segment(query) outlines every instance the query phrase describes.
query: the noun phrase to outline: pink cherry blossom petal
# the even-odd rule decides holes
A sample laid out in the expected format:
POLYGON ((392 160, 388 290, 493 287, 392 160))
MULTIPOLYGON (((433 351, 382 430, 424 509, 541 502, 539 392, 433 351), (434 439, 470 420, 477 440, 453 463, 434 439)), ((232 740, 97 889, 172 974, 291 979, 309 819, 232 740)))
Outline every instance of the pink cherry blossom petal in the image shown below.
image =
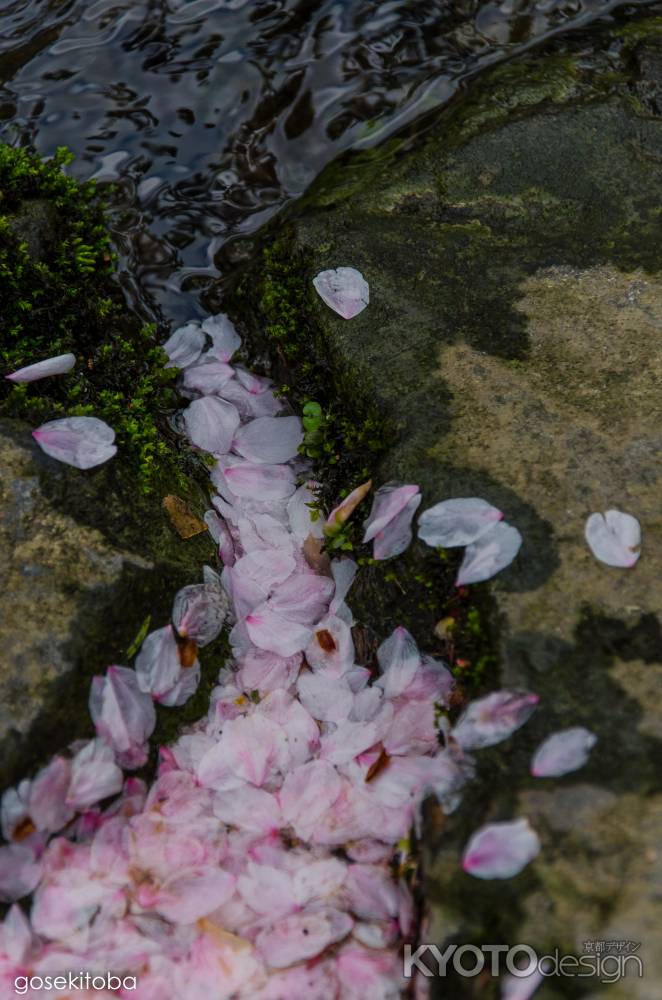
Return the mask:
POLYGON ((73 811, 67 806, 65 801, 71 778, 71 766, 69 761, 60 756, 55 756, 49 764, 40 770, 32 781, 29 796, 29 813, 37 829, 56 833, 69 822, 73 816, 73 811))
POLYGON ((519 819, 514 821, 489 824, 479 829, 470 839, 464 853, 462 864, 465 871, 475 877, 483 879, 504 879, 512 877, 519 873, 540 851, 540 841, 535 831, 531 828, 527 819, 519 819))
POLYGON ((296 486, 294 472, 287 466, 251 463, 243 460, 228 462, 220 459, 219 466, 232 493, 241 498, 251 498, 258 497, 264 501, 287 499, 295 492, 296 486))
POLYGON ((118 448, 114 445, 115 433, 104 421, 94 417, 74 416, 47 422, 32 433, 34 438, 45 453, 61 462, 83 470, 92 468, 104 463, 116 454, 118 448))
POLYGON ((536 777, 557 777, 577 770, 584 766, 597 739, 595 735, 584 727, 573 727, 550 735, 537 749, 531 762, 531 774, 536 777))
POLYGON ((86 744, 74 757, 72 761, 71 781, 66 800, 66 804, 77 811, 81 811, 102 800, 121 791, 123 783, 123 773, 115 762, 115 756, 112 748, 99 738, 86 744))
POLYGON ((49 376, 68 373, 74 366, 76 362, 76 356, 70 353, 66 353, 61 355, 55 356, 22 368, 6 376, 7 379, 17 383, 26 383, 38 380, 49 376))
POLYGON ((438 503, 421 514, 418 524, 418 536, 430 546, 446 548, 469 545, 486 533, 494 524, 503 518, 503 513, 483 499, 473 497, 451 499, 438 503))
POLYGON ((35 889, 42 876, 42 866, 28 846, 20 844, 0 845, 0 900, 7 902, 13 902, 26 896, 35 889))
POLYGON ((350 319, 361 313, 369 303, 369 286, 359 271, 352 267, 340 267, 320 272, 313 280, 313 285, 324 302, 344 319, 350 319))
POLYGON ((197 362, 206 341, 204 335, 197 323, 191 322, 177 329, 166 342, 163 346, 164 351, 168 355, 169 361, 164 367, 168 368, 176 367, 182 369, 197 362))
POLYGON ((232 404, 214 396, 205 396, 191 402, 184 412, 184 421, 188 437, 195 446, 205 451, 218 455, 226 454, 230 449, 233 437, 239 425, 239 414, 232 404))
POLYGON ((229 362, 234 354, 241 346, 241 339, 229 317, 224 314, 218 314, 205 319, 202 325, 202 329, 211 339, 212 345, 207 353, 211 356, 223 362, 229 362))
POLYGON ((156 720, 154 707, 151 697, 140 689, 135 671, 119 666, 109 666, 105 677, 97 676, 93 678, 89 698, 90 713, 98 735, 114 749, 120 761, 127 767, 122 755, 129 755, 143 744, 152 734, 156 720))
POLYGON ((312 506, 316 501, 315 495, 312 491, 309 484, 305 483, 297 489, 288 502, 287 509, 290 530, 298 542, 302 543, 311 535, 317 538, 322 538, 322 531, 323 521, 321 517, 312 520, 312 506))
POLYGON ((284 968, 298 962, 310 959, 324 951, 327 947, 340 941, 350 933, 353 925, 353 919, 347 914, 335 909, 329 908, 301 912, 282 919, 259 934, 256 940, 256 945, 267 965, 273 968, 284 968))
POLYGON ((586 541, 597 559, 612 567, 632 568, 640 557, 641 531, 639 521, 631 515, 617 510, 609 510, 604 514, 594 513, 586 520, 585 533, 586 541))
POLYGON ((265 416, 253 420, 238 429, 232 443, 233 450, 252 462, 271 464, 285 463, 295 456, 303 439, 303 432, 300 419, 296 416, 277 417, 265 416))
POLYGON ((377 560, 385 560, 399 555, 407 549, 412 540, 412 532, 411 525, 413 517, 422 500, 421 495, 417 494, 410 499, 402 510, 381 530, 375 535, 373 543, 373 557, 377 560))
POLYGON ((363 541, 366 543, 374 538, 378 533, 383 531, 407 506, 409 501, 419 494, 419 487, 415 485, 401 485, 397 483, 387 483, 376 491, 370 513, 364 524, 365 530, 363 541))
POLYGON ((144 641, 136 660, 135 669, 138 685, 141 691, 151 694, 156 700, 160 700, 179 681, 182 670, 177 643, 172 626, 168 625, 149 634, 144 641))
POLYGON ((468 546, 456 580, 456 586, 480 582, 489 579, 506 567, 516 558, 522 543, 522 536, 517 529, 503 521, 498 521, 493 525, 475 541, 468 546))
POLYGON ((382 643, 378 649, 377 655, 382 674, 378 683, 382 687, 387 698, 394 698, 402 694, 412 681, 421 663, 420 655, 416 643, 407 630, 399 625, 389 638, 382 643))
POLYGON ((526 692, 510 690, 501 690, 469 703, 452 730, 453 739, 464 749, 480 749, 497 744, 507 738, 529 719, 539 701, 539 695, 526 692))
POLYGON ((183 377, 183 386, 187 389, 195 390, 203 395, 215 395, 234 375, 234 369, 229 365, 220 361, 208 361, 186 368, 183 377))
POLYGON ((258 648, 273 652, 284 657, 288 657, 305 649, 311 638, 311 629, 283 617, 275 612, 266 603, 259 606, 250 614, 245 619, 246 626, 249 638, 258 648))
POLYGON ((220 634, 228 612, 228 600, 221 588, 204 584, 193 584, 180 589, 173 600, 172 621, 179 635, 191 639, 200 647, 206 646, 220 634))

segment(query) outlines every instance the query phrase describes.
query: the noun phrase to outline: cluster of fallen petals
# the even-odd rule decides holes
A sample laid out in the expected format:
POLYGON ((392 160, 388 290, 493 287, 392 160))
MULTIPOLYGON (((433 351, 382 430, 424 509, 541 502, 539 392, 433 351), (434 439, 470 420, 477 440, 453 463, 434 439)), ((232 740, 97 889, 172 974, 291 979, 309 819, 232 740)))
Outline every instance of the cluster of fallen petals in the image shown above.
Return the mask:
MULTIPOLYGON (((292 1000, 395 1000, 406 994, 399 949, 417 935, 414 900, 397 863, 399 847, 418 823, 423 799, 434 794, 447 814, 457 808, 474 770, 474 753, 511 737, 535 712, 539 696, 525 691, 498 691, 469 703, 452 725, 449 717, 455 680, 445 663, 421 652, 406 629, 399 627, 379 645, 375 671, 357 663, 348 596, 358 566, 348 557, 327 561, 310 557, 324 535, 339 529, 370 490, 369 482, 345 499, 323 525, 311 516, 315 485, 298 450, 302 435, 299 418, 287 413, 267 381, 230 362, 241 341, 227 317, 217 316, 176 330, 165 346, 187 402, 180 424, 193 446, 212 454, 213 500, 204 520, 217 546, 223 572, 204 567, 202 582, 185 587, 175 596, 170 621, 146 636, 132 666, 114 665, 92 682, 89 705, 97 736, 74 744, 37 773, 3 795, 1 810, 0 897, 13 904, 0 928, 0 981, 8 991, 17 975, 51 976, 72 970, 104 970, 137 978, 136 998, 292 1000), (200 683, 199 649, 214 640, 229 617, 232 659, 221 669, 206 716, 161 751, 154 784, 124 774, 145 764, 158 705, 182 706, 200 683), (31 896, 28 918, 14 902, 31 896)), ((419 536, 431 546, 467 546, 460 580, 485 579, 514 558, 522 538, 497 509, 477 497, 440 502, 419 518, 419 536)), ((512 878, 537 856, 541 843, 524 816, 480 827, 467 843, 461 863, 467 874, 484 879, 512 878)), ((377 489, 364 531, 376 558, 390 558, 408 547, 421 496, 417 486, 392 483, 377 489)), ((585 765, 596 736, 577 727, 549 736, 535 753, 530 770, 535 777, 557 777, 585 765)), ((79 468, 89 467, 80 435, 97 449, 115 447, 98 426, 89 439, 76 418, 67 419, 57 435, 46 426, 35 433, 45 451, 75 455, 79 468)))

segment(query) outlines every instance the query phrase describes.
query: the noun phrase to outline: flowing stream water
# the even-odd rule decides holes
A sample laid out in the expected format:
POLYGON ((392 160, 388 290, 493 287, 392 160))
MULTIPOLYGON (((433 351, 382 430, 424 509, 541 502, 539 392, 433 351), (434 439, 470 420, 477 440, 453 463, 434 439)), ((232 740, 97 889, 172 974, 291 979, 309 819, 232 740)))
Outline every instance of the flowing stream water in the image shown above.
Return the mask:
POLYGON ((443 106, 481 70, 556 36, 588 32, 593 26, 655 6, 648 0, 397 0, 9 0, 0 10, 0 139, 33 146, 45 156, 65 144, 76 154, 75 175, 116 184, 112 200, 115 244, 121 256, 120 279, 130 305, 149 320, 164 311, 177 321, 197 309, 196 294, 232 267, 231 241, 255 232, 286 203, 300 195, 328 162, 341 152, 376 145, 426 111, 443 106))

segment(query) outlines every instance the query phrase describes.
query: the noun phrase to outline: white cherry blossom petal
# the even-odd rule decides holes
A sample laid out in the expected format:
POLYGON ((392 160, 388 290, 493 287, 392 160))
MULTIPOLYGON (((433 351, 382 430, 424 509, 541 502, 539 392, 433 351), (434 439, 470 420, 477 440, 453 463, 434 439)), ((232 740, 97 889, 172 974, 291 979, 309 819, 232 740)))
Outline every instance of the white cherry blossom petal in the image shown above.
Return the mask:
POLYGON ((352 267, 341 267, 320 272, 313 280, 313 285, 324 302, 339 315, 345 319, 351 319, 363 311, 369 302, 369 286, 359 271, 352 267))

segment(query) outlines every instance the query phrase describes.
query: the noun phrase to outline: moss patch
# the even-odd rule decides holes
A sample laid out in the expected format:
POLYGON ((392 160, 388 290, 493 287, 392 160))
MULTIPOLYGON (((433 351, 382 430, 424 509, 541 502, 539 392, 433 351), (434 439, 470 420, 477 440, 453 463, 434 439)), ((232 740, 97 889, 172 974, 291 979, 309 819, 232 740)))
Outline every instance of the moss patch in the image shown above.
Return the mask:
POLYGON ((78 357, 72 373, 33 384, 13 385, 3 380, 0 389, 0 414, 27 419, 33 425, 66 415, 96 415, 115 429, 120 450, 135 470, 135 487, 144 494, 153 489, 156 478, 171 461, 169 447, 159 433, 159 422, 176 401, 171 386, 177 372, 163 368, 166 357, 158 345, 155 328, 128 317, 112 279, 114 263, 102 206, 93 182, 81 184, 62 173, 72 156, 63 148, 48 162, 25 150, 0 145, 0 365, 4 373, 53 355, 70 351, 78 357))

